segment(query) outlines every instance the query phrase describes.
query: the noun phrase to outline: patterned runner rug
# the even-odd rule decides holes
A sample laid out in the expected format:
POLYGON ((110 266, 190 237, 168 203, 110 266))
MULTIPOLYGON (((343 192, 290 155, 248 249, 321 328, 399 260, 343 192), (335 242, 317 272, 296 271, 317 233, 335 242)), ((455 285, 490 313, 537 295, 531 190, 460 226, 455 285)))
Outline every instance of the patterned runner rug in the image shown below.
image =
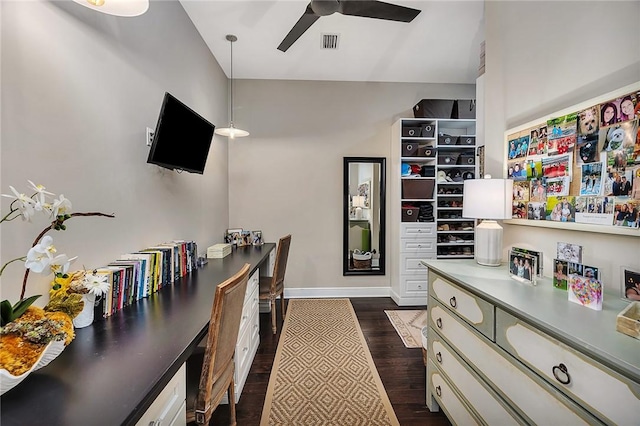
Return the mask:
POLYGON ((421 329, 427 325, 427 321, 428 319, 426 310, 386 310, 385 313, 401 338, 406 347, 411 348, 418 348, 422 347, 422 338, 421 329))
POLYGON ((399 425, 398 421, 374 364, 351 303, 348 299, 291 299, 289 303, 283 328, 271 373, 260 425, 399 425))

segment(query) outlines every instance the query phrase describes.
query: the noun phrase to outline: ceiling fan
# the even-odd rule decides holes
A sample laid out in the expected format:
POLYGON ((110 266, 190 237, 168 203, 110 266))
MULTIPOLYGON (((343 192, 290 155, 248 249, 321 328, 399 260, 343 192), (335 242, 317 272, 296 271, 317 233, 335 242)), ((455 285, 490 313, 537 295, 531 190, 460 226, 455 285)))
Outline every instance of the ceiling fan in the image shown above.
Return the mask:
POLYGON ((286 36, 277 49, 286 52, 293 43, 317 20, 322 16, 327 16, 337 12, 344 15, 364 17, 403 22, 411 22, 421 11, 419 10, 380 1, 360 0, 311 0, 304 13, 286 36))

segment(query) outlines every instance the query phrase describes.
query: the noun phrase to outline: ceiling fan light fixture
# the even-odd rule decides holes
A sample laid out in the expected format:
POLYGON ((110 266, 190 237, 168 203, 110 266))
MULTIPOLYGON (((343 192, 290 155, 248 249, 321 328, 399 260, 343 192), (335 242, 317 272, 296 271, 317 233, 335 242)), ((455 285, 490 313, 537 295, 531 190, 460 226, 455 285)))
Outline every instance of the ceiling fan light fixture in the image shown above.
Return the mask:
POLYGON ((233 121, 233 82, 234 84, 233 75, 233 44, 237 39, 236 35, 229 34, 225 37, 230 43, 230 109, 230 125, 226 128, 219 128, 214 131, 217 135, 229 137, 230 139, 234 139, 238 137, 244 137, 249 136, 249 132, 235 127, 233 121))

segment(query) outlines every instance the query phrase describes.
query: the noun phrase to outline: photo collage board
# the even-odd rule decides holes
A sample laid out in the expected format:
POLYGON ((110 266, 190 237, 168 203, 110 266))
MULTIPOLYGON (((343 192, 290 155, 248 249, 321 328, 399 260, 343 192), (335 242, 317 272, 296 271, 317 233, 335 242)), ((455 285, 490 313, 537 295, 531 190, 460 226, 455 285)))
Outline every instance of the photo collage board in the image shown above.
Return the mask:
POLYGON ((640 93, 639 89, 563 116, 555 117, 507 136, 507 178, 514 179, 513 194, 513 219, 520 219, 583 223, 640 229, 640 93))

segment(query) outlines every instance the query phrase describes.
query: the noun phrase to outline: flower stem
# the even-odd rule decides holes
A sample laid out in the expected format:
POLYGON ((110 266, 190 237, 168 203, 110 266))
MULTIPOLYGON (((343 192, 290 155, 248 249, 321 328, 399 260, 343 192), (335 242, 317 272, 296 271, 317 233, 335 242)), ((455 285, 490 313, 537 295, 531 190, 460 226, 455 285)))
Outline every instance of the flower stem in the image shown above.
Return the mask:
MULTIPOLYGON (((68 218, 64 219, 65 218, 60 219, 61 216, 52 221, 50 225, 41 231, 34 241, 31 247, 34 247, 47 232, 62 224, 65 221, 73 217, 77 217, 79 216, 83 217, 90 216, 100 216, 113 218, 116 216, 113 214, 108 214, 97 212, 89 212, 83 213, 77 212, 79 213, 72 213, 68 218)), ((24 275, 21 292, 20 299, 23 299, 26 289, 26 285, 30 270, 27 268, 24 275)))
POLYGON ((0 276, 1 276, 6 267, 10 264, 17 261, 22 261, 26 260, 26 257, 20 257, 13 259, 4 264, 0 270, 0 276))

